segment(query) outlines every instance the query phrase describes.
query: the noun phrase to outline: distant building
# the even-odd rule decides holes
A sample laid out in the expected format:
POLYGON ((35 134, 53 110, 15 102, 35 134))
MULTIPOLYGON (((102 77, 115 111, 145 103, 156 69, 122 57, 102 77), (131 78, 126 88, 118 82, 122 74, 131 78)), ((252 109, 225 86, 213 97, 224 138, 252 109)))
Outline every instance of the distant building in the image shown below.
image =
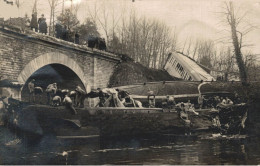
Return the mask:
POLYGON ((194 60, 187 56, 174 52, 176 53, 173 53, 169 54, 166 62, 164 68, 170 75, 175 77, 185 79, 183 80, 198 81, 202 81, 200 80, 207 81, 215 81, 216 79, 208 73, 210 70, 207 72, 205 67, 202 66, 195 62, 194 60))

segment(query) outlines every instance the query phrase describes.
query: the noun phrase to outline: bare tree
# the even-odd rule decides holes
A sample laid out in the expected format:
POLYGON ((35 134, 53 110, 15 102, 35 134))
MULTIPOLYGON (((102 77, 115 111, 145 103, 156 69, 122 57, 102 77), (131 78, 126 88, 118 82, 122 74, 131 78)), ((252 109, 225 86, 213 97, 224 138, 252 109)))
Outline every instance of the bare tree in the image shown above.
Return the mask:
POLYGON ((55 10, 59 4, 60 0, 48 0, 48 2, 50 6, 51 9, 50 14, 49 30, 49 35, 54 35, 54 30, 55 32, 54 26, 55 28, 54 24, 55 20, 54 21, 55 17, 55 10))
POLYGON ((240 17, 234 12, 233 2, 230 1, 228 5, 228 3, 225 3, 225 13, 227 21, 231 29, 232 41, 234 49, 234 53, 236 58, 236 60, 239 70, 240 77, 242 84, 246 84, 247 82, 247 73, 241 50, 242 47, 243 37, 252 29, 250 28, 245 32, 244 33, 237 30, 238 26, 241 22, 245 16, 247 14, 245 14, 240 17))
POLYGON ((105 3, 98 8, 95 6, 91 8, 88 8, 89 14, 92 19, 97 21, 97 25, 98 25, 105 35, 107 42, 108 50, 117 53, 126 54, 136 61, 141 63, 148 67, 157 68, 162 68, 166 60, 166 56, 175 49, 176 46, 177 36, 175 32, 173 33, 172 29, 168 27, 165 23, 155 19, 149 19, 146 17, 141 15, 132 8, 129 10, 124 10, 120 13, 115 11, 114 6, 105 5, 105 3))

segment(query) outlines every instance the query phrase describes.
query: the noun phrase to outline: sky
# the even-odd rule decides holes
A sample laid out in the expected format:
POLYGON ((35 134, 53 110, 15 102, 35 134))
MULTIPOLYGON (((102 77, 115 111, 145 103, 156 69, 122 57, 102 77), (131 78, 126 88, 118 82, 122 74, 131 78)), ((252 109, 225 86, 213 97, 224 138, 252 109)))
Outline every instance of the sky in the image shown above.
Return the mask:
MULTIPOLYGON (((226 19, 219 13, 223 11, 224 1, 218 0, 135 0, 135 3, 130 0, 105 0, 105 4, 108 9, 119 13, 130 9, 135 9, 138 14, 151 18, 155 18, 164 22, 173 29, 175 29, 178 35, 178 42, 179 48, 183 47, 185 40, 200 38, 210 39, 218 43, 226 44, 227 40, 226 39, 222 41, 221 38, 225 36, 229 36, 228 30, 231 29, 222 21, 226 19)), ((245 48, 256 54, 260 54, 260 13, 260 0, 234 0, 234 7, 239 10, 239 14, 247 13, 244 24, 246 25, 251 24, 258 26, 245 37, 244 42, 253 46, 245 48)), ((8 5, 2 0, 0 0, 0 17, 4 17, 6 19, 13 17, 24 16, 26 12, 30 17, 34 0, 20 0, 21 6, 19 9, 15 6, 8 5)), ((104 0, 74 0, 74 4, 79 4, 78 17, 81 22, 89 15, 88 11, 94 9, 94 5, 100 6, 104 5, 104 0)), ((38 0, 38 15, 44 13, 48 23, 48 21, 50 10, 47 0, 38 0)), ((65 0, 67 7, 70 7, 70 0, 65 0)), ((61 12, 61 3, 58 8, 57 12, 61 12)))

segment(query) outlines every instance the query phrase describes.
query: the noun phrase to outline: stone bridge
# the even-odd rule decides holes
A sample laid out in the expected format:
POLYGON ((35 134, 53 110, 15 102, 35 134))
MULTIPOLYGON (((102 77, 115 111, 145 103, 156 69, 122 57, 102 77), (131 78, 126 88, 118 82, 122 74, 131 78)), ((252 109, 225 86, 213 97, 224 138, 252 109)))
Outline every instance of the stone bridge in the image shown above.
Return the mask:
POLYGON ((59 87, 59 82, 62 88, 75 88, 76 84, 88 91, 92 88, 100 87, 101 88, 107 87, 110 77, 113 73, 114 67, 120 62, 120 58, 116 55, 106 52, 86 47, 88 46, 79 45, 44 35, 32 32, 26 33, 21 33, 8 29, 0 28, 0 71, 1 69, 0 80, 9 79, 17 82, 21 84, 20 92, 15 98, 22 99, 21 94, 27 82, 34 77, 40 79, 41 72, 47 79, 43 80, 49 83, 57 82, 59 87), (50 77, 46 76, 49 72, 57 73, 50 77), (68 82, 72 80, 73 86, 68 82), (58 81, 57 75, 61 75, 58 81))

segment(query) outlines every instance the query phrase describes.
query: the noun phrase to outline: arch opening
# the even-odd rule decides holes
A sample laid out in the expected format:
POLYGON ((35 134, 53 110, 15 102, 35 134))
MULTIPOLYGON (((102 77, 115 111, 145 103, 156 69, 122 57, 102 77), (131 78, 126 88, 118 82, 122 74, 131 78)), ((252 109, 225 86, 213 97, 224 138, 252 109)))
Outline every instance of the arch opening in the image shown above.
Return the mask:
POLYGON ((63 64, 53 63, 44 66, 35 71, 26 81, 22 90, 21 95, 21 100, 24 101, 29 101, 29 94, 28 83, 33 79, 35 79, 35 86, 40 87, 43 89, 43 94, 40 95, 40 100, 38 95, 38 98, 36 95, 36 103, 40 103, 45 104, 47 101, 46 93, 45 90, 48 85, 55 82, 57 85, 58 89, 64 89, 75 90, 76 86, 78 86, 78 85, 83 89, 85 89, 84 83, 82 81, 79 77, 73 70, 63 64))

